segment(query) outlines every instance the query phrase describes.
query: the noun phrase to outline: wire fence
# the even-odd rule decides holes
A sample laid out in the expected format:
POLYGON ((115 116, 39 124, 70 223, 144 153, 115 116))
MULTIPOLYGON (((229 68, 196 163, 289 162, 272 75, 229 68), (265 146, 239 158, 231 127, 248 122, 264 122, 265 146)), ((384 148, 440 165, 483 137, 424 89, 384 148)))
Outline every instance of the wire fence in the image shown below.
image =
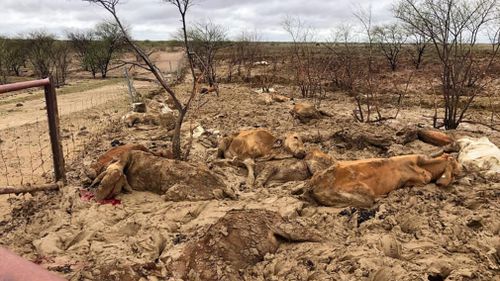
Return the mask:
MULTIPOLYGON (((33 99, 25 102, 21 107, 19 103, 8 103, 0 104, 0 186, 29 186, 45 184, 54 182, 54 165, 46 111, 42 95, 41 99, 33 99)), ((60 133, 62 149, 66 166, 78 159, 86 150, 88 146, 98 140, 107 129, 119 120, 129 109, 129 103, 127 99, 127 91, 125 81, 95 89, 66 95, 58 96, 58 110, 60 118, 60 133)), ((30 93, 16 93, 16 98, 30 93)))
MULTIPOLYGON (((56 95, 52 85, 47 83, 48 79, 24 82, 23 87, 8 85, 2 89, 0 97, 0 187, 28 186, 37 186, 58 181, 75 161, 80 161, 90 148, 101 140, 103 136, 111 129, 115 128, 121 117, 131 110, 129 93, 131 80, 110 80, 97 87, 94 81, 87 81, 88 86, 57 94, 57 101, 47 95, 48 91, 56 95), (45 98, 42 92, 32 87, 45 86, 45 98), (25 89, 20 91, 12 91, 12 87, 19 89, 25 89), (65 163, 66 167, 57 164, 57 162, 65 163), (60 133, 54 136, 54 130, 60 133), (33 83, 43 83, 33 86, 33 83), (53 100, 52 104, 46 100, 53 100), (57 122, 57 129, 53 128, 57 122)), ((159 60, 159 64, 171 83, 175 83, 183 77, 185 60, 183 56, 174 57, 170 60, 159 60)), ((134 73, 141 77, 141 73, 134 73)))

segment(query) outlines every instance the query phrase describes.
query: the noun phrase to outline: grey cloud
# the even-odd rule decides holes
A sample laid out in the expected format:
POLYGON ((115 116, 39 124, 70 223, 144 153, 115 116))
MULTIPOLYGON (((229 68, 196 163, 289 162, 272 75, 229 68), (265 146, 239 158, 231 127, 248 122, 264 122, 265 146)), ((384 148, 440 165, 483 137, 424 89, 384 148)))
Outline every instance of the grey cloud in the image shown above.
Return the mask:
MULTIPOLYGON (((312 27, 318 30, 318 34, 329 34, 329 30, 338 24, 353 20, 352 11, 359 5, 367 7, 372 3, 374 21, 383 22, 392 20, 390 9, 394 0, 381 0, 377 1, 361 0, 355 2, 347 0, 255 0, 251 1, 235 0, 199 0, 188 15, 190 23, 209 19, 226 27, 230 36, 235 37, 243 30, 257 30, 261 33, 264 40, 283 41, 290 39, 281 27, 281 23, 286 16, 298 17, 312 27)), ((1 0, 0 34, 13 35, 30 31, 43 29, 60 36, 64 35, 67 30, 84 29, 92 27, 100 21, 109 18, 109 14, 98 6, 87 3, 81 0, 1 0)), ((118 8, 119 14, 123 21, 132 28, 132 35, 138 39, 164 40, 169 38, 180 27, 179 16, 174 7, 159 0, 125 0, 118 8)))

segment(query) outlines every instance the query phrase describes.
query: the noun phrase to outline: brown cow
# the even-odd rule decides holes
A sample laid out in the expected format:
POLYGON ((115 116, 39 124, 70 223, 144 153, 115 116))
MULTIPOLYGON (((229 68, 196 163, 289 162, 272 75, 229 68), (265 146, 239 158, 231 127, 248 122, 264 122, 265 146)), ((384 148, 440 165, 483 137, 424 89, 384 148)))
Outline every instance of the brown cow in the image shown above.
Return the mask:
POLYGON ((304 145, 299 135, 295 133, 290 133, 286 135, 284 140, 275 137, 268 131, 264 129, 254 129, 250 130, 245 130, 228 137, 223 138, 219 145, 218 152, 218 158, 234 159, 235 158, 241 160, 263 158, 268 160, 286 157, 290 155, 297 158, 302 158, 306 155, 304 145))
POLYGON ((423 155, 416 155, 400 156, 387 159, 373 159, 339 162, 326 170, 313 176, 308 185, 308 193, 314 200, 323 205, 343 207, 349 205, 364 207, 372 205, 375 197, 384 195, 396 189, 407 186, 422 185, 434 182, 439 186, 448 186, 460 172, 460 166, 454 158, 446 154, 434 159, 423 155))
POLYGON ((420 140, 426 143, 437 146, 443 146, 450 145, 454 143, 454 139, 442 132, 434 130, 426 129, 419 129, 417 133, 420 140))
POLYGON ((163 158, 147 152, 136 150, 132 150, 122 154, 121 158, 116 162, 108 166, 106 170, 97 177, 92 184, 91 187, 97 186, 95 193, 96 200, 110 199, 119 194, 122 190, 131 191, 148 191, 162 195, 166 195, 166 199, 174 201, 188 200, 201 200, 220 199, 228 197, 235 198, 234 193, 216 176, 206 168, 195 164, 163 158))
POLYGON ((223 138, 219 144, 218 151, 218 157, 228 159, 225 161, 218 161, 215 163, 227 163, 228 161, 232 164, 246 167, 248 171, 247 186, 253 186, 255 182, 254 172, 256 159, 261 162, 279 159, 302 158, 306 156, 304 145, 299 135, 294 133, 287 134, 284 140, 275 137, 269 131, 262 129, 255 129, 251 130, 245 130, 231 136, 223 138))
POLYGON ((169 130, 173 130, 175 127, 176 118, 173 113, 148 113, 130 112, 122 117, 123 122, 129 127, 133 127, 139 124, 160 126, 169 130))
POLYGON ((202 87, 200 91, 200 94, 208 94, 214 92, 218 95, 219 91, 218 85, 213 85, 206 88, 207 87, 202 87))
POLYGON ((291 115, 302 123, 306 123, 314 119, 320 119, 324 117, 324 116, 331 117, 332 117, 332 115, 328 113, 321 110, 318 110, 314 105, 307 103, 296 103, 290 113, 291 115))
POLYGON ((147 152, 150 151, 142 145, 138 144, 126 144, 119 146, 115 147, 107 151, 106 153, 99 157, 97 161, 91 164, 90 168, 86 172, 87 176, 93 180, 106 169, 111 163, 120 159, 123 154, 133 150, 139 150, 147 152))

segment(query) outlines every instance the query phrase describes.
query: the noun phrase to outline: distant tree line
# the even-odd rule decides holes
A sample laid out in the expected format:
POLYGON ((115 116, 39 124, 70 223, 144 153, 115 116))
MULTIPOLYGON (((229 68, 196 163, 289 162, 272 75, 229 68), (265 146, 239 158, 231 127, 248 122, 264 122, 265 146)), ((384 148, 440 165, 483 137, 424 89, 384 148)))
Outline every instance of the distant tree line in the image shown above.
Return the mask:
POLYGON ((124 38, 122 32, 116 24, 108 22, 102 22, 96 26, 93 30, 87 31, 72 32, 67 34, 76 53, 81 66, 84 70, 90 72, 95 79, 97 73, 100 73, 102 78, 106 78, 109 68, 111 62, 120 52, 124 50, 125 44, 124 38))
POLYGON ((122 33, 114 23, 102 22, 93 29, 88 31, 67 32, 68 40, 58 40, 56 36, 47 32, 41 31, 32 32, 18 38, 10 38, 0 37, 0 83, 4 84, 9 82, 8 76, 26 76, 26 70, 32 71, 33 75, 39 78, 52 77, 58 87, 66 83, 71 64, 74 59, 78 61, 83 70, 91 73, 92 77, 96 78, 96 74, 100 74, 102 78, 106 78, 113 59, 117 58, 124 49, 124 41, 122 33))

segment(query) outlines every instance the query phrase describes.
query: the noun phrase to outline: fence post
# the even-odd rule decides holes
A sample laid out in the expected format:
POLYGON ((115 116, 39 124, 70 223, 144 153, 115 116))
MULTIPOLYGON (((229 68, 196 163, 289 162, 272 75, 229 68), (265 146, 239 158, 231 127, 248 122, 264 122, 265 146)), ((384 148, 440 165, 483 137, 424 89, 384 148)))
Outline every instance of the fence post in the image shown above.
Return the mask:
POLYGON ((53 158, 54 166, 55 178, 56 182, 61 181, 65 184, 66 180, 65 164, 62 146, 60 130, 60 123, 58 109, 56 92, 54 84, 52 77, 49 77, 50 84, 44 86, 46 104, 48 117, 49 129, 50 138, 53 158))

